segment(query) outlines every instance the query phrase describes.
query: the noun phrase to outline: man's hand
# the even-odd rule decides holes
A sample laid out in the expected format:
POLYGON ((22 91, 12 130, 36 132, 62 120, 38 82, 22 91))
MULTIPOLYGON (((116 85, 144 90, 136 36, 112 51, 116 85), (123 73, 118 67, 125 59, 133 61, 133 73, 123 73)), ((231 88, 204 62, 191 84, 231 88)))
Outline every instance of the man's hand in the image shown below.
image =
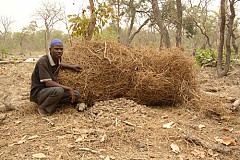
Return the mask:
POLYGON ((78 65, 74 65, 73 64, 72 69, 79 72, 84 69, 82 68, 84 67, 82 67, 78 65))
POLYGON ((74 90, 72 88, 68 88, 70 89, 68 90, 71 97, 71 103, 74 103, 76 99, 76 96, 74 94, 74 90))

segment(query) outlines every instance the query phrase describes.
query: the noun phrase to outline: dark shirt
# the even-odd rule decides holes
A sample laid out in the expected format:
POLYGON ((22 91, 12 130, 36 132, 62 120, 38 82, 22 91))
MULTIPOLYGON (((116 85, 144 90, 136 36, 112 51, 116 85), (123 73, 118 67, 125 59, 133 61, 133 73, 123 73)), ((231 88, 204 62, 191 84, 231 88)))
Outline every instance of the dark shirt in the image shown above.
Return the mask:
POLYGON ((57 80, 58 74, 61 67, 60 66, 60 62, 56 64, 54 63, 50 54, 48 52, 48 54, 41 57, 37 62, 34 69, 33 74, 32 72, 31 82, 30 101, 35 102, 37 102, 37 95, 40 90, 47 87, 45 84, 45 82, 50 80, 55 81, 57 80))

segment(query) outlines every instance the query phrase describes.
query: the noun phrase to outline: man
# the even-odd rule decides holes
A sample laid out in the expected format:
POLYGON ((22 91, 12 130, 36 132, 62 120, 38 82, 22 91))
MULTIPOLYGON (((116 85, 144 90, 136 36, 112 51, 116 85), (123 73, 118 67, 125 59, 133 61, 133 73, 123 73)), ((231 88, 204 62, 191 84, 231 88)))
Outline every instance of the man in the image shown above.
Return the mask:
POLYGON ((34 102, 38 105, 37 110, 40 115, 51 115, 55 111, 57 107, 63 104, 70 104, 70 103, 74 106, 76 106, 80 99, 79 92, 70 87, 60 84, 56 81, 59 73, 60 69, 71 69, 75 71, 80 71, 83 69, 78 65, 72 65, 61 62, 61 58, 63 53, 63 42, 59 39, 55 39, 51 41, 49 50, 50 52, 40 58, 37 62, 35 66, 34 70, 32 74, 31 81, 30 101, 34 102))

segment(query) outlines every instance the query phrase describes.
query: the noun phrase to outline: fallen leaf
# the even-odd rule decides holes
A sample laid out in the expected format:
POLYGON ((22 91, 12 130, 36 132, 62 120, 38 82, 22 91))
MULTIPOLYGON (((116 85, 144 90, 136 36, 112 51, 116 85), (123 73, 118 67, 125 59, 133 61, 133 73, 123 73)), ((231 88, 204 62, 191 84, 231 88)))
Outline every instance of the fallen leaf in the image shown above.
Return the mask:
POLYGON ((198 127, 200 129, 205 128, 205 125, 200 124, 198 127))
POLYGON ((231 128, 222 128, 223 131, 228 131, 232 132, 233 130, 233 128, 229 129, 231 128))
POLYGON ((172 128, 172 126, 174 123, 175 122, 170 122, 166 124, 163 124, 163 128, 170 129, 168 128, 172 128))
POLYGON ((200 151, 196 149, 195 150, 191 152, 194 156, 204 159, 205 157, 205 152, 204 151, 200 151))
POLYGON ((230 145, 236 145, 237 144, 235 140, 231 138, 227 137, 222 138, 214 137, 214 139, 218 142, 223 144, 227 146, 230 145))
POLYGON ((45 154, 41 153, 36 153, 38 154, 33 154, 32 157, 37 158, 46 158, 47 156, 45 154))
POLYGON ((180 153, 180 148, 175 144, 171 144, 170 146, 171 148, 174 153, 180 153))

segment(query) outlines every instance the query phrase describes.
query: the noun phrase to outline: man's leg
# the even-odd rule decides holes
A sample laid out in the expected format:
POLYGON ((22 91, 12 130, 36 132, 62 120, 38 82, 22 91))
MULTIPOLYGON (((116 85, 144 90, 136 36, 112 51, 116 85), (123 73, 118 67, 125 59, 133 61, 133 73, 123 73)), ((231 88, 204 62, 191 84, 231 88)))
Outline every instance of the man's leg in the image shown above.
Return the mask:
POLYGON ((58 104, 61 105, 68 104, 72 104, 74 107, 80 100, 80 95, 78 91, 76 90, 74 90, 74 94, 76 98, 74 103, 71 103, 71 97, 68 91, 64 91, 64 93, 61 99, 58 104))
POLYGON ((43 115, 45 110, 46 112, 47 113, 52 114, 55 110, 59 102, 63 96, 64 92, 64 89, 60 87, 48 87, 50 88, 45 88, 40 91, 37 96, 39 108, 38 109, 38 110, 40 114, 42 113, 43 115))

